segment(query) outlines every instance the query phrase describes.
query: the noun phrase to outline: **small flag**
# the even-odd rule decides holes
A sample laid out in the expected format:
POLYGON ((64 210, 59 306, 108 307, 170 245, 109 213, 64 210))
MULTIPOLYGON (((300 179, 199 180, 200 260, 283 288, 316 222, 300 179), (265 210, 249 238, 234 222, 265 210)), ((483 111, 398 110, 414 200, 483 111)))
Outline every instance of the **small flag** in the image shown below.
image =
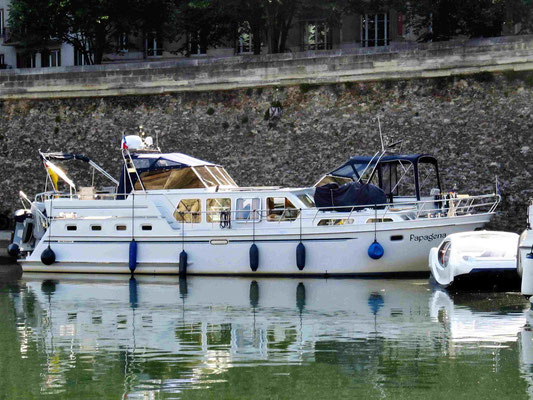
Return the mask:
POLYGON ((129 148, 127 144, 126 139, 127 138, 123 137, 122 142, 122 146, 121 146, 123 150, 125 150, 129 148))
POLYGON ((58 176, 54 170, 51 167, 47 161, 44 162, 45 166, 45 167, 52 181, 54 187, 57 192, 58 189, 58 176))

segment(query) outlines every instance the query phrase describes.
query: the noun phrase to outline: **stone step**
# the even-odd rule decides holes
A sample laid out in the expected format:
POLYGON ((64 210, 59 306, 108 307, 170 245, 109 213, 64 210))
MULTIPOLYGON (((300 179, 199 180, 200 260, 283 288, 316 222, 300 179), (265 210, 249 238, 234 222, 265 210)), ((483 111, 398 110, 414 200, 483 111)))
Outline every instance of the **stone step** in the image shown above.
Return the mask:
POLYGON ((14 264, 16 261, 11 257, 9 255, 7 251, 7 248, 10 243, 11 239, 11 231, 0 231, 0 264, 14 264))

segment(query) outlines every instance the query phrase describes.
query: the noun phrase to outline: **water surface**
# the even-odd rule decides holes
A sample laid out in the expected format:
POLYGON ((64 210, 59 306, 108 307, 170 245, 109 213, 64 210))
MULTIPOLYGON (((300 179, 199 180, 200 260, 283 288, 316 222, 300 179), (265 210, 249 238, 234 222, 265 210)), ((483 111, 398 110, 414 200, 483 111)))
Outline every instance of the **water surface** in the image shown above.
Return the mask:
POLYGON ((255 399, 420 398, 452 399, 457 398, 533 398, 533 334, 529 326, 529 304, 517 293, 451 295, 430 290, 425 280, 301 279, 267 279, 190 277, 185 281, 176 277, 124 276, 47 275, 25 274, 20 278, 0 275, 0 398, 140 398, 144 399, 177 398, 255 399))

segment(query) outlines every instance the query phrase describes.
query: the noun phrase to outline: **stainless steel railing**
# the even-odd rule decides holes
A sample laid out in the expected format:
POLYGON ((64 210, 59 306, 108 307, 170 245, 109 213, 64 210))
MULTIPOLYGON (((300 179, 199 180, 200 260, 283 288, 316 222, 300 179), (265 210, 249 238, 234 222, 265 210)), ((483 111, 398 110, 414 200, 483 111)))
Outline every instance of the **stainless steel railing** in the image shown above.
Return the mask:
MULTIPOLYGON (((344 220, 349 224, 353 224, 353 218, 360 215, 375 216, 378 223, 395 221, 384 221, 387 217, 391 218, 395 215, 402 215, 402 220, 416 220, 430 218, 443 218, 456 217, 477 214, 489 214, 494 212, 502 198, 496 194, 472 196, 464 196, 441 199, 411 200, 392 203, 360 205, 304 208, 248 209, 233 209, 225 207, 212 208, 208 210, 188 211, 177 210, 178 205, 164 193, 135 193, 136 202, 154 195, 164 199, 177 223, 194 225, 200 223, 209 223, 213 226, 220 223, 221 213, 229 213, 229 220, 236 223, 253 224, 264 221, 281 223, 286 222, 294 222, 300 219, 304 221, 312 221, 305 226, 316 226, 322 219, 344 220)), ((50 192, 36 194, 36 201, 41 201, 59 199, 76 199, 75 195, 50 192)), ((122 194, 105 194, 110 200, 122 194)), ((125 215, 115 217, 123 219, 129 217, 125 215)), ((77 219, 69 216, 60 219, 77 219)), ((124 203, 124 208, 128 208, 128 203, 124 203)))

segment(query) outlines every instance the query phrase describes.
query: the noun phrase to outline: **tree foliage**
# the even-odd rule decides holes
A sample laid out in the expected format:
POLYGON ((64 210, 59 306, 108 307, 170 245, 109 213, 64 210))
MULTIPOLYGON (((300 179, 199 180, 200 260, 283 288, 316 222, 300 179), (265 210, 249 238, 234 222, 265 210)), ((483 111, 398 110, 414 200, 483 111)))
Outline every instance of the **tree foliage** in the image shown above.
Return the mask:
POLYGON ((341 13, 359 14, 384 12, 394 9, 406 15, 408 24, 422 41, 440 41, 459 36, 476 37, 497 36, 514 26, 521 33, 531 33, 533 29, 533 0, 418 0, 414 1, 396 0, 11 0, 9 23, 18 46, 29 51, 42 51, 54 41, 69 43, 82 54, 87 64, 100 64, 105 53, 117 50, 117 35, 125 33, 143 39, 153 34, 167 42, 177 42, 181 44, 176 51, 189 55, 236 41, 239 28, 246 27, 251 35, 253 52, 259 55, 264 45, 270 54, 286 52, 289 33, 297 21, 312 18, 326 19, 331 27, 340 21, 341 13))

